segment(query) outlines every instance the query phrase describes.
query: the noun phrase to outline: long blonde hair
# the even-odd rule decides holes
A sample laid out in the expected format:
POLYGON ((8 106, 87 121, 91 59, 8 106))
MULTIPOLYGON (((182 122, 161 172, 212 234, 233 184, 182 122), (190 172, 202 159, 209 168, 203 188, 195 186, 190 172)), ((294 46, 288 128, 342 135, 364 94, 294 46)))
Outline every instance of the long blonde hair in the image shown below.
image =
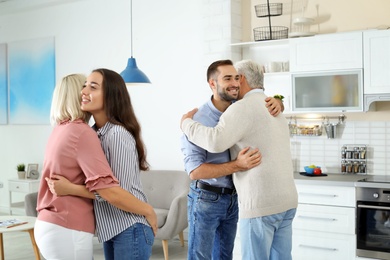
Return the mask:
POLYGON ((82 111, 80 107, 81 99, 81 91, 86 80, 86 76, 82 74, 72 74, 64 77, 57 84, 53 93, 50 117, 50 121, 52 125, 58 125, 61 121, 68 120, 73 121, 77 119, 81 119, 88 122, 92 114, 82 111))

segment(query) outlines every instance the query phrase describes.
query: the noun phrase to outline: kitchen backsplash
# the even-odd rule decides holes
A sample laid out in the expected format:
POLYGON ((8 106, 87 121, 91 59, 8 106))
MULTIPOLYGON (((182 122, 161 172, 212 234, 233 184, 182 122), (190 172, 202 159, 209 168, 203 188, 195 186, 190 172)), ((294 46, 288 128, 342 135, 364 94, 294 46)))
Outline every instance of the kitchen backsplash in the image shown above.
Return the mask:
POLYGON ((350 121, 346 120, 342 126, 337 128, 338 133, 336 139, 328 139, 325 133, 321 136, 291 136, 291 146, 294 168, 295 171, 303 171, 303 167, 307 165, 313 164, 321 166, 324 173, 341 173, 341 149, 344 144, 361 145, 367 145, 367 174, 384 175, 390 175, 390 122, 380 121, 350 121))

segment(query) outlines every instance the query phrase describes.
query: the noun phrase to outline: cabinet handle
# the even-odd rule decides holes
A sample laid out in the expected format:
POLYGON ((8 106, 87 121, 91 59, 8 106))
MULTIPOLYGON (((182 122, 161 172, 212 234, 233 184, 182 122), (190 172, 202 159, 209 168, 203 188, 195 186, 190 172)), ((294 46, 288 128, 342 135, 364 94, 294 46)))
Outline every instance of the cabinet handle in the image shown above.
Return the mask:
POLYGON ((330 197, 335 198, 333 197, 337 197, 339 196, 335 194, 331 195, 333 194, 325 194, 309 193, 304 193, 300 192, 299 195, 311 196, 324 197, 330 197))
POLYGON ((298 218, 309 219, 315 220, 328 221, 335 221, 338 219, 330 218, 314 217, 309 216, 305 216, 299 215, 298 218))
POLYGON ((335 248, 331 248, 321 247, 308 245, 304 245, 300 244, 299 247, 309 248, 314 249, 322 250, 331 251, 336 251, 339 249, 335 248))
POLYGON ((358 208, 363 208, 374 209, 389 210, 390 210, 390 207, 377 206, 365 205, 358 205, 358 208))

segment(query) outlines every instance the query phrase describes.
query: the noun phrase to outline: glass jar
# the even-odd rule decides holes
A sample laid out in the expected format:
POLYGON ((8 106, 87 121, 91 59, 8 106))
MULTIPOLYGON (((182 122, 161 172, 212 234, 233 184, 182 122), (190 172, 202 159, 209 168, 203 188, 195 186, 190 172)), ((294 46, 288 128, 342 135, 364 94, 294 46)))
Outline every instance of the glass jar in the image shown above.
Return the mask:
POLYGON ((359 159, 360 157, 359 147, 354 147, 353 158, 355 159, 359 159))
POLYGON ((346 150, 342 150, 341 153, 341 157, 342 159, 346 159, 346 150))
POLYGON ((360 157, 361 159, 365 159, 366 157, 366 147, 360 147, 360 157))
POLYGON ((348 173, 352 173, 353 171, 352 163, 350 162, 349 161, 346 165, 347 174, 348 173))
POLYGON ((347 150, 346 153, 346 158, 348 159, 352 159, 352 155, 353 151, 349 150, 347 150))
POLYGON ((341 171, 342 173, 346 173, 347 172, 346 163, 343 161, 341 165, 341 171))
POLYGON ((358 162, 354 162, 353 167, 353 173, 359 173, 359 163, 358 162))
POLYGON ((366 173, 366 164, 363 162, 361 162, 359 166, 359 173, 366 173))

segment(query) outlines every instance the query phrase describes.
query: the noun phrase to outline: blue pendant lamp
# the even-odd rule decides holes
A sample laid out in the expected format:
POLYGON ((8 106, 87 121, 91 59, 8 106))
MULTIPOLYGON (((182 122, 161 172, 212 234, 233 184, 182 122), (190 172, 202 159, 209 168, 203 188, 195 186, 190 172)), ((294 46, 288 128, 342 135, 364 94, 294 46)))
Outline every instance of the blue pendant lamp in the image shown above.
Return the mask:
POLYGON ((137 66, 135 58, 133 58, 133 45, 132 24, 132 0, 130 0, 130 12, 131 18, 130 16, 131 26, 131 58, 128 59, 127 67, 120 74, 124 80, 127 86, 134 83, 137 84, 144 83, 149 84, 151 83, 149 79, 137 66))

